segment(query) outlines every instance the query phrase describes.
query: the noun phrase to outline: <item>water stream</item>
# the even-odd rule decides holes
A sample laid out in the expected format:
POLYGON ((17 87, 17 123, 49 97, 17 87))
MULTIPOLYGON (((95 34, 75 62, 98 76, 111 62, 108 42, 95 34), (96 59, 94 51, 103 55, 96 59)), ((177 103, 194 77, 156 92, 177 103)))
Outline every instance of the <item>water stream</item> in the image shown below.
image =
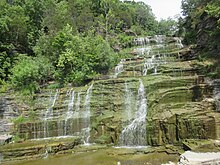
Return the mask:
POLYGON ((90 111, 90 102, 92 94, 92 92, 93 84, 91 84, 89 88, 87 90, 85 99, 84 106, 85 111, 83 112, 83 116, 82 116, 84 120, 84 124, 85 128, 83 129, 84 143, 86 145, 90 144, 89 143, 90 133, 90 114, 91 116, 90 111))
POLYGON ((213 83, 214 88, 213 93, 215 101, 216 109, 217 112, 220 112, 220 78, 219 80, 215 80, 213 83))
POLYGON ((137 105, 136 109, 137 109, 136 115, 133 121, 128 125, 124 128, 120 136, 119 143, 122 146, 145 146, 146 144, 146 126, 147 108, 147 99, 146 99, 144 86, 142 81, 140 79, 140 83, 138 91, 137 100, 137 105))
POLYGON ((126 59, 122 59, 119 63, 115 68, 115 73, 114 77, 116 78, 118 75, 119 74, 122 72, 123 72, 124 68, 123 62, 124 64, 125 60, 126 59))
POLYGON ((44 130, 43 128, 44 132, 44 138, 49 137, 48 124, 48 120, 52 118, 53 118, 53 108, 55 105, 57 99, 59 95, 59 90, 56 90, 56 92, 54 96, 53 97, 51 93, 50 102, 50 103, 49 107, 46 112, 44 118, 44 130))
POLYGON ((70 99, 69 100, 67 112, 65 116, 65 124, 64 128, 65 126, 64 131, 64 135, 68 135, 67 134, 68 120, 72 118, 73 116, 73 112, 74 114, 73 110, 75 97, 75 91, 71 91, 73 92, 70 92, 70 99))
POLYGON ((125 84, 125 110, 124 108, 125 112, 124 112, 127 117, 127 119, 129 122, 132 118, 133 101, 133 94, 130 88, 129 89, 129 85, 126 81, 125 84))

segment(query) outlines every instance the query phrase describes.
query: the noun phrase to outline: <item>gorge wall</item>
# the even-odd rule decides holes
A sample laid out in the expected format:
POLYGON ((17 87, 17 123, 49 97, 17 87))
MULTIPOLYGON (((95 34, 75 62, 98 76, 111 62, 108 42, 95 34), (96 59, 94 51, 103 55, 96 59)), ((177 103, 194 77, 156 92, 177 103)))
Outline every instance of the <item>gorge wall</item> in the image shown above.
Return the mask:
MULTIPOLYGON (((135 39, 136 47, 132 50, 133 57, 126 59, 122 59, 115 69, 110 75, 98 78, 86 86, 80 87, 67 87, 59 89, 43 89, 35 96, 35 100, 31 107, 26 107, 16 111, 19 114, 29 119, 24 122, 17 123, 14 127, 14 130, 20 138, 29 139, 34 139, 65 136, 80 136, 82 142, 87 143, 91 142, 108 144, 113 143, 116 145, 132 145, 128 142, 123 142, 122 132, 127 128, 130 131, 127 135, 143 134, 144 143, 138 143, 133 145, 149 145, 156 146, 166 144, 179 144, 186 139, 218 139, 220 136, 220 123, 219 114, 217 110, 219 106, 218 101, 218 86, 207 78, 200 74, 200 70, 196 66, 198 61, 194 59, 188 58, 187 50, 182 47, 181 40, 177 38, 161 36, 156 36, 135 39), (140 85, 143 84, 144 95, 140 96, 140 85), (140 106, 145 110, 140 113, 140 106), (141 127, 142 132, 135 127, 141 127), (139 117, 144 114, 144 118, 139 117)), ((134 139, 140 137, 133 137, 134 139)))

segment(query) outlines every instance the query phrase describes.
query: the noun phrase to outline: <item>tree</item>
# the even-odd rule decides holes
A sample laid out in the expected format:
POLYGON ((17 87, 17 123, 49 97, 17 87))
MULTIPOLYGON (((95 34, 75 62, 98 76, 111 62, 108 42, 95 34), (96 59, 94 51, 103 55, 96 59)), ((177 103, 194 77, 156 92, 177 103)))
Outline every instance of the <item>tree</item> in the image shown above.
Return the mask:
POLYGON ((169 19, 163 19, 158 22, 158 32, 156 33, 164 35, 170 35, 170 36, 175 34, 176 33, 178 29, 177 25, 177 21, 173 20, 175 19, 167 18, 169 19))
POLYGON ((104 14, 103 14, 105 22, 105 40, 108 41, 109 25, 109 19, 112 17, 114 17, 113 10, 113 8, 117 5, 118 1, 119 0, 101 0, 100 5, 103 8, 104 14))
POLYGON ((28 41, 27 37, 28 31, 28 26, 27 22, 30 18, 25 15, 25 13, 24 9, 20 6, 16 5, 10 5, 4 1, 0 1, 0 54, 0 71, 1 75, 0 78, 6 80, 8 80, 8 78, 11 72, 10 73, 10 68, 13 67, 14 62, 17 57, 17 52, 24 53, 29 51, 28 46, 28 41))
POLYGON ((73 36, 71 27, 68 24, 55 38, 53 45, 54 47, 58 48, 59 56, 57 66, 57 76, 61 83, 69 82, 73 82, 75 84, 80 84, 90 79, 95 75, 101 73, 107 72, 111 65, 111 50, 107 43, 99 36, 91 36, 85 37, 73 36))
POLYGON ((48 1, 48 2, 46 5, 46 11, 44 11, 44 18, 42 23, 43 25, 43 27, 47 27, 51 35, 55 35, 58 31, 62 30, 66 25, 67 24, 71 25, 72 26, 74 31, 72 32, 76 33, 76 28, 72 19, 69 3, 66 1, 58 1, 58 3, 55 2, 57 1, 49 0, 48 1))
POLYGON ((14 87, 18 90, 23 91, 24 94, 33 95, 38 89, 39 91, 40 84, 42 84, 48 80, 53 74, 53 68, 50 64, 47 58, 43 57, 30 57, 26 55, 19 55, 18 61, 12 69, 11 81, 14 87))

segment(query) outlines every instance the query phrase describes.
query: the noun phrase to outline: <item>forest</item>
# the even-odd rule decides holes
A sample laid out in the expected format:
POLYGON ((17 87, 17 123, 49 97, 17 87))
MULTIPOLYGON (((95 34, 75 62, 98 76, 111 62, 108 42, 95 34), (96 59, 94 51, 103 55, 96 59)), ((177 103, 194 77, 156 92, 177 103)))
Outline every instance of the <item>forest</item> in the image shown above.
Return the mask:
POLYGON ((196 58, 203 60, 212 58, 216 64, 208 67, 206 72, 214 77, 220 77, 219 55, 220 49, 220 0, 182 0, 182 17, 158 21, 154 15, 150 6, 142 2, 111 0, 7 0, 1 0, 0 5, 0 80, 1 90, 11 87, 25 94, 31 95, 38 91, 40 87, 50 82, 56 82, 57 86, 62 86, 70 83, 77 86, 87 83, 100 74, 107 74, 119 61, 123 57, 127 56, 125 49, 132 47, 134 37, 141 36, 160 35, 177 36, 184 37, 184 45, 192 45, 196 58))

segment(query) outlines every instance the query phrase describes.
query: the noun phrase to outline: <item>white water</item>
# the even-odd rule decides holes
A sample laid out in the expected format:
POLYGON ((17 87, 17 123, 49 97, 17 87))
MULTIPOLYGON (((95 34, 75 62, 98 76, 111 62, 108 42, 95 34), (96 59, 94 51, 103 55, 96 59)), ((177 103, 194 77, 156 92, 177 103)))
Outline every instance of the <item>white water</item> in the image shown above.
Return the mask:
POLYGON ((80 105, 81 97, 80 96, 81 94, 82 93, 78 92, 76 106, 76 112, 79 112, 80 110, 80 105))
POLYGON ((140 38, 138 38, 134 39, 135 44, 137 45, 144 46, 146 42, 147 44, 149 42, 149 40, 146 36, 146 38, 142 37, 140 38))
POLYGON ((70 99, 69 100, 67 112, 65 118, 64 135, 68 135, 67 134, 68 120, 73 117, 73 111, 75 96, 75 91, 71 91, 69 95, 70 95, 70 99))
POLYGON ((48 150, 47 146, 46 148, 45 146, 45 152, 43 156, 43 159, 47 159, 49 155, 48 150))
POLYGON ((83 131, 84 140, 84 144, 89 144, 90 132, 90 102, 92 94, 92 92, 93 84, 91 84, 89 88, 87 90, 84 104, 84 108, 85 110, 82 117, 84 118, 84 123, 86 127, 87 128, 85 128, 81 131, 83 131))
POLYGON ((137 110, 135 118, 129 125, 124 128, 119 139, 119 144, 122 146, 146 146, 146 125, 147 107, 147 101, 145 96, 145 92, 143 83, 140 79, 140 85, 138 90, 137 103, 137 110))
POLYGON ((154 38, 156 41, 156 43, 161 44, 165 41, 166 36, 164 35, 155 35, 154 38))
POLYGON ((139 55, 143 56, 144 55, 148 55, 146 56, 150 55, 150 53, 152 49, 152 47, 150 46, 146 46, 148 47, 135 48, 134 51, 136 53, 139 55))
POLYGON ((216 107, 216 111, 220 112, 220 80, 215 80, 213 84, 214 88, 213 93, 216 107))
POLYGON ((125 82, 125 115, 127 116, 127 120, 130 121, 132 118, 132 110, 133 106, 132 101, 133 95, 131 90, 129 89, 128 84, 129 83, 125 82))
POLYGON ((56 90, 56 92, 54 96, 53 97, 51 93, 50 99, 50 103, 49 107, 46 112, 45 117, 45 119, 50 118, 54 117, 53 116, 53 108, 59 95, 59 90, 56 90))
POLYGON ((31 141, 40 141, 44 140, 57 139, 62 139, 74 137, 76 136, 66 135, 68 136, 61 136, 49 137, 43 138, 31 139, 31 141))
POLYGON ((57 89, 55 94, 53 97, 51 94, 50 101, 50 105, 45 114, 44 119, 44 130, 43 128, 44 132, 44 138, 48 137, 49 136, 48 133, 48 119, 53 118, 53 108, 55 105, 57 99, 59 95, 59 90, 57 89))
POLYGON ((124 71, 124 67, 123 63, 125 62, 125 59, 122 59, 119 64, 115 67, 115 75, 114 76, 116 77, 121 73, 124 71))
POLYGON ((173 38, 176 40, 176 46, 181 49, 182 48, 184 47, 180 38, 178 37, 173 38))
POLYGON ((158 61, 155 57, 155 55, 154 55, 150 58, 145 60, 143 72, 143 76, 146 76, 148 71, 148 70, 153 69, 154 70, 154 74, 157 74, 157 68, 159 65, 158 61))

